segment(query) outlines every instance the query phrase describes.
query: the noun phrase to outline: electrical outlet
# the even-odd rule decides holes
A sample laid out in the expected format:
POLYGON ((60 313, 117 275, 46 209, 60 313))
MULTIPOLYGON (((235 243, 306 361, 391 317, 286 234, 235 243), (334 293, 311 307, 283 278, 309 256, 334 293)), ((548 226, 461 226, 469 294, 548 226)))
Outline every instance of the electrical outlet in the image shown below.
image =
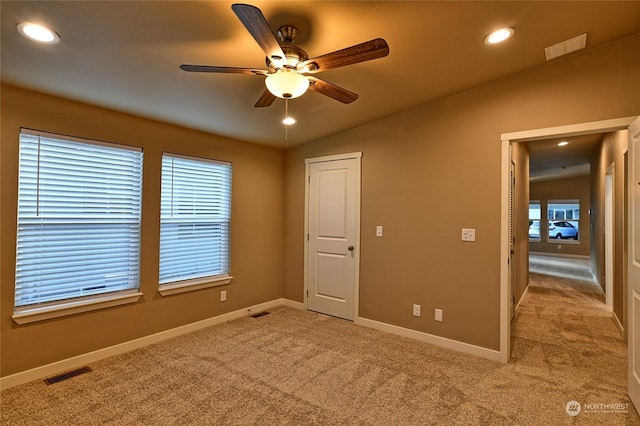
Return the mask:
POLYGON ((462 241, 471 242, 475 242, 475 229, 471 229, 463 228, 462 231, 462 241))
POLYGON ((226 290, 222 290, 220 293, 220 301, 224 302, 225 301, 227 300, 227 292, 226 290))
POLYGON ((421 315, 421 305, 414 304, 413 307, 413 316, 418 317, 422 316, 421 315))
POLYGON ((382 237, 383 235, 383 226, 378 225, 377 227, 376 225, 376 237, 382 237))
POLYGON ((435 321, 442 322, 443 320, 443 310, 441 309, 437 309, 436 307, 435 312, 435 321))

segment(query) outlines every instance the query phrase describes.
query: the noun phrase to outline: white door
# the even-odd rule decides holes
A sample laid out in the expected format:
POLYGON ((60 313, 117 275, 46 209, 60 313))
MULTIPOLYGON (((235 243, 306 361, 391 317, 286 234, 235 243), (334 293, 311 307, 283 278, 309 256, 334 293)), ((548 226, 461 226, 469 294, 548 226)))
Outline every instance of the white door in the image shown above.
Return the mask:
POLYGON ((629 239, 628 302, 628 378, 629 396, 635 406, 636 410, 640 412, 640 116, 629 127, 629 193, 629 217, 630 221, 629 232, 629 239))
POLYGON ((352 158, 341 158, 324 161, 307 160, 307 229, 308 233, 307 264, 307 309, 350 320, 354 319, 356 299, 359 257, 360 157, 352 158))

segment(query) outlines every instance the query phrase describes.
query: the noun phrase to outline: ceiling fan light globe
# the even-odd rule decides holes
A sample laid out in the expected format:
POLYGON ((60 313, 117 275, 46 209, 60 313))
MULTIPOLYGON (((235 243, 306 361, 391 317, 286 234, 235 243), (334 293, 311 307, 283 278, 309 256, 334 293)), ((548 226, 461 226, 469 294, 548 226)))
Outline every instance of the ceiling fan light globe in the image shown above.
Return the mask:
POLYGON ((267 88, 271 93, 277 97, 285 99, 292 99, 302 96, 307 90, 309 86, 309 80, 302 75, 294 71, 284 70, 280 70, 275 73, 270 74, 266 77, 265 82, 267 88))

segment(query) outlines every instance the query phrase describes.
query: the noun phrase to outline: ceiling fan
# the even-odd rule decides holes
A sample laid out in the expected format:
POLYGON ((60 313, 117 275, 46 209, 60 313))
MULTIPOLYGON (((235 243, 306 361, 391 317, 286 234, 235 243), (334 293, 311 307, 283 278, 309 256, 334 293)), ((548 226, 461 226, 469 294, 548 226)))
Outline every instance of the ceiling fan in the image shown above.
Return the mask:
POLYGON ((292 44, 299 30, 291 25, 282 26, 278 31, 279 42, 259 8, 246 4, 233 4, 231 8, 265 53, 267 69, 262 69, 180 64, 182 70, 190 72, 233 73, 266 76, 265 83, 267 88, 253 107, 269 107, 277 98, 290 99, 301 96, 308 88, 345 104, 355 101, 359 95, 351 91, 314 76, 314 74, 327 70, 387 56, 390 48, 384 39, 378 38, 327 54, 312 58, 302 49, 292 44))

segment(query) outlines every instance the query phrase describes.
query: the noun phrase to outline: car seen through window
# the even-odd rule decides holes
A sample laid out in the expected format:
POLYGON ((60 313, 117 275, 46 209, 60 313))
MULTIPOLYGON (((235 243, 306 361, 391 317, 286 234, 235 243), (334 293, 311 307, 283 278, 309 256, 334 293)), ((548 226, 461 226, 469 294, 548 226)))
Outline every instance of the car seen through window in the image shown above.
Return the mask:
POLYGON ((570 222, 566 221, 550 221, 549 224, 549 238, 560 239, 572 239, 577 240, 579 232, 577 227, 570 222))

